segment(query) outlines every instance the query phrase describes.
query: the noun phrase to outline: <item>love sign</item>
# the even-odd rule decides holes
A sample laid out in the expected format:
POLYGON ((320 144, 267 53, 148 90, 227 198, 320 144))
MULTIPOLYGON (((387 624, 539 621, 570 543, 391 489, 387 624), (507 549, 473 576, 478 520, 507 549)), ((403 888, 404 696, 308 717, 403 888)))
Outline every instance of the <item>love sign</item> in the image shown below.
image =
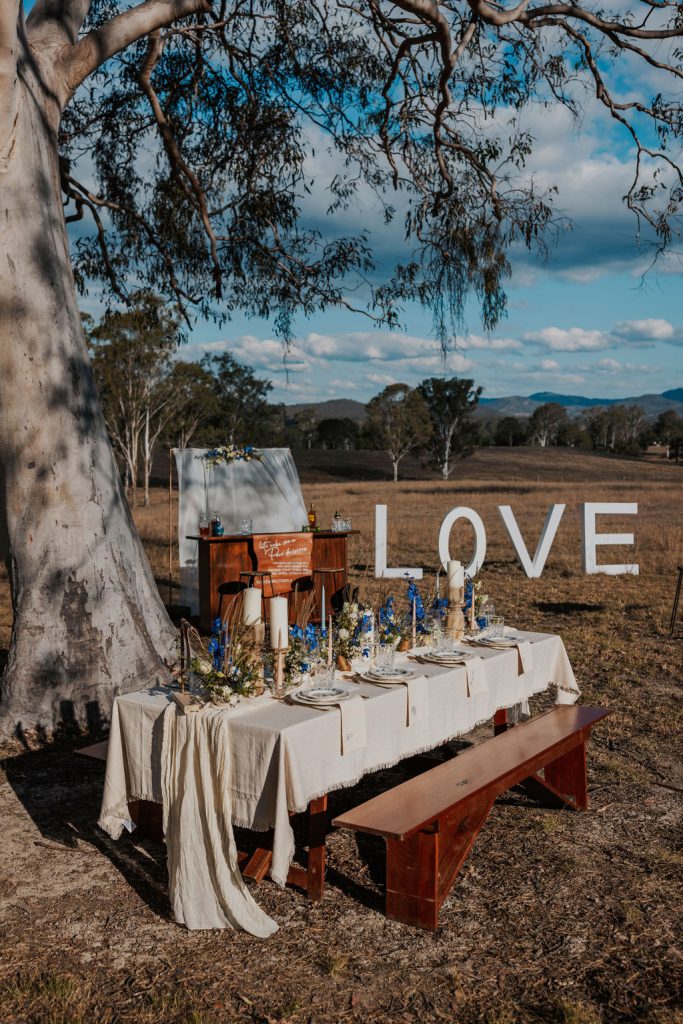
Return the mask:
MULTIPOLYGON (((634 545, 634 533, 599 533, 596 518, 601 515, 637 515, 638 503, 591 502, 582 504, 582 565, 587 574, 605 574, 610 575, 639 574, 639 565, 632 563, 614 564, 598 564, 597 550, 600 545, 634 545)), ((500 505, 498 509, 520 565, 529 579, 541 576, 566 507, 563 503, 550 506, 532 558, 522 535, 510 505, 500 505)), ((460 520, 468 521, 474 532, 474 549, 465 571, 471 578, 480 571, 486 556, 486 531, 484 523, 476 510, 463 506, 459 506, 448 512, 441 525, 438 540, 439 560, 444 567, 451 558, 450 547, 450 536, 453 526, 460 520)), ((387 505, 375 505, 375 578, 395 578, 408 575, 415 579, 422 579, 424 573, 420 567, 387 567, 387 505)))

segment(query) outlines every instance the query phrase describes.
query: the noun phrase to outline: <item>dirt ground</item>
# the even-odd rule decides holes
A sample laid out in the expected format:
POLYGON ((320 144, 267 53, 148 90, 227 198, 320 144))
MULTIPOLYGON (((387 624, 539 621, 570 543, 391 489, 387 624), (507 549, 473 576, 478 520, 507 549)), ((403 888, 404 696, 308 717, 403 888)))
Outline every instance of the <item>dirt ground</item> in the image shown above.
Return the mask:
MULTIPOLYGON (((428 571, 421 591, 433 593, 439 523, 449 509, 461 503, 479 511, 487 528, 486 588, 510 623, 562 634, 586 703, 610 706, 614 714, 596 729, 589 751, 590 812, 549 811, 514 793, 498 800, 431 935, 386 920, 382 913, 382 843, 336 831, 330 835, 326 893, 319 905, 265 880, 256 891, 257 900, 281 927, 267 942, 236 933, 187 933, 170 918, 163 848, 127 835, 115 844, 96 828, 103 768, 73 755, 68 743, 36 751, 6 751, 0 783, 0 1024, 191 1024, 377 1021, 523 1022, 683 1024, 681 907, 683 903, 681 711, 682 621, 673 639, 667 630, 678 564, 683 564, 682 468, 600 459, 564 451, 511 453, 490 451, 463 465, 457 481, 404 483, 313 483, 303 486, 324 524, 337 507, 362 533, 352 539, 353 580, 366 596, 378 597, 380 586, 372 577, 374 503, 388 503, 390 564, 423 565, 428 571), (640 577, 585 576, 581 569, 579 507, 581 500, 638 501, 639 516, 602 521, 600 530, 635 531, 635 548, 600 549, 601 561, 638 561, 640 577), (555 501, 568 505, 545 570, 539 580, 525 579, 495 506, 510 503, 532 552, 548 508, 555 501)), ((166 494, 157 491, 150 510, 137 510, 137 520, 165 599, 168 593, 166 494)), ((333 814, 406 777, 413 768, 408 762, 330 797, 333 814)), ((11 612, 4 592, 0 604, 0 643, 7 644, 11 612)), ((465 553, 471 540, 465 531, 452 537, 452 550, 465 553)), ((459 745, 484 737, 485 728, 459 745)))

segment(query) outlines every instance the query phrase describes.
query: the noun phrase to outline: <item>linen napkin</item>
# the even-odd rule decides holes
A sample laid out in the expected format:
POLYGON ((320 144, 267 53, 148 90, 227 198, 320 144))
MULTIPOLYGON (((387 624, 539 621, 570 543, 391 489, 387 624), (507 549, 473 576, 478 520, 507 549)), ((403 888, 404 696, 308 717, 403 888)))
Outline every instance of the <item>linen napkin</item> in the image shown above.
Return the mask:
POLYGON ((365 705, 361 695, 354 695, 349 698, 334 705, 340 711, 341 729, 341 756, 352 753, 367 746, 367 730, 365 705))
POLYGON ((407 699, 406 720, 406 726, 409 727, 418 724, 428 718, 429 708, 426 681, 426 677, 423 675, 410 679, 401 681, 401 685, 405 687, 407 699))
POLYGON ((516 645, 518 656, 518 675, 522 675, 533 670, 534 663, 533 659, 532 646, 529 641, 519 641, 516 645))
POLYGON ((485 660, 479 656, 473 656, 464 661, 466 673, 468 697, 474 696, 488 691, 488 681, 485 660))

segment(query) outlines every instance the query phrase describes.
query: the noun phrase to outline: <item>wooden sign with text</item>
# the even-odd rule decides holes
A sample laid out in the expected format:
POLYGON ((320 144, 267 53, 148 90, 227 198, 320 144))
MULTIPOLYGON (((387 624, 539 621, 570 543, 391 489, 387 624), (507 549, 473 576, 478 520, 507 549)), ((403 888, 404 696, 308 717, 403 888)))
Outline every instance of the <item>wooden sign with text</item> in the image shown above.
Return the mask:
MULTIPOLYGON (((295 579, 312 576, 312 560, 313 536, 309 533, 294 533, 290 534, 264 535, 254 536, 254 547, 258 570, 271 573, 276 595, 291 591, 295 579)), ((264 594, 269 595, 268 583, 264 594)))

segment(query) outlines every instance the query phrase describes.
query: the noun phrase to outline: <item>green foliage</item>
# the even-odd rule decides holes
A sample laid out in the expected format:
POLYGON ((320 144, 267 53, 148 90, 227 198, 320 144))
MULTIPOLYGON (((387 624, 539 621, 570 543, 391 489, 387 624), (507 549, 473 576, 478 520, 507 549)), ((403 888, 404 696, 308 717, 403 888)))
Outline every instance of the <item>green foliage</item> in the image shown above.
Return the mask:
POLYGON ((500 419, 495 423, 494 436, 494 444, 501 446, 515 446, 524 444, 528 436, 528 426, 527 419, 513 416, 508 416, 500 419))
POLYGON ((424 446, 431 439, 432 427, 428 407, 419 390, 411 389, 408 385, 397 383, 388 386, 368 403, 366 431, 375 446, 384 449, 392 462, 395 482, 398 478, 398 464, 408 453, 424 446))
POLYGON ((475 443, 476 433, 470 417, 478 405, 482 387, 474 387, 474 380, 453 377, 449 379, 439 378, 424 379, 417 389, 424 400, 430 419, 432 429, 429 444, 430 460, 441 470, 444 480, 449 477, 457 460, 471 454, 475 443))
POLYGON ((208 422, 208 427, 213 433, 213 442, 241 443, 247 440, 251 443, 260 444, 269 437, 273 427, 274 408, 268 405, 267 397, 272 388, 272 384, 257 377, 252 369, 239 363, 228 351, 217 355, 208 355, 203 358, 200 365, 210 377, 215 399, 212 416, 208 422))
MULTIPOLYGON (((447 4, 441 12, 448 42, 431 26, 430 16, 393 19, 387 11, 345 4, 329 7, 314 0, 260 0, 248 5, 223 5, 165 30, 147 83, 140 72, 151 51, 143 38, 90 75, 65 110, 60 136, 67 197, 101 218, 100 231, 81 234, 75 244, 76 275, 82 286, 97 280, 119 300, 148 285, 175 302, 189 323, 193 313, 222 322, 237 310, 273 320, 278 334, 289 340, 294 313, 310 315, 332 306, 347 305, 353 291, 361 295, 361 306, 386 325, 397 325, 403 303, 416 300, 432 313, 436 335, 445 349, 462 326, 467 296, 476 296, 485 326, 490 329, 505 314, 509 247, 518 243, 545 251, 554 188, 543 191, 520 175, 532 149, 531 135, 519 125, 517 111, 535 99, 574 107, 566 49, 581 47, 535 31, 506 32, 480 19, 460 58, 444 68, 442 61, 468 29, 467 13, 447 4), (313 190, 337 214, 373 194, 387 222, 403 216, 407 244, 397 264, 378 275, 370 233, 345 234, 343 220, 301 215, 313 190), (78 181, 77 161, 88 158, 95 184, 89 193, 78 181), (152 95, 161 110, 162 132, 150 105, 152 95), (501 107, 507 113, 496 132, 494 116, 501 107)), ((121 8, 112 0, 94 0, 87 26, 100 25, 121 8)))

